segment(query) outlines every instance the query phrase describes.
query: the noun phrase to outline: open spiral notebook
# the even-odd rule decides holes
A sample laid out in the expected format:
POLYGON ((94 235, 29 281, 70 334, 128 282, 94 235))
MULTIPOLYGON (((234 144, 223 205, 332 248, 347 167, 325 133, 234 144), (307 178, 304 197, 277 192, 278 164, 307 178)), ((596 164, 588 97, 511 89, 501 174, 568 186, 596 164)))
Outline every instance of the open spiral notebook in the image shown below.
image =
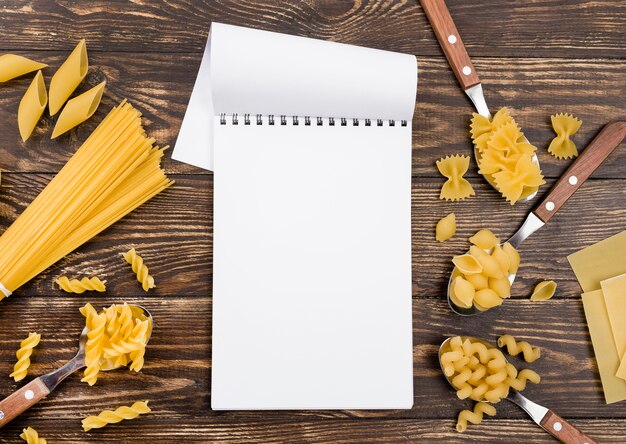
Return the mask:
POLYGON ((417 63, 413 56, 213 23, 199 72, 172 158, 214 171, 212 402, 213 409, 370 409, 409 408, 413 405, 411 238, 411 126, 417 85, 417 63))

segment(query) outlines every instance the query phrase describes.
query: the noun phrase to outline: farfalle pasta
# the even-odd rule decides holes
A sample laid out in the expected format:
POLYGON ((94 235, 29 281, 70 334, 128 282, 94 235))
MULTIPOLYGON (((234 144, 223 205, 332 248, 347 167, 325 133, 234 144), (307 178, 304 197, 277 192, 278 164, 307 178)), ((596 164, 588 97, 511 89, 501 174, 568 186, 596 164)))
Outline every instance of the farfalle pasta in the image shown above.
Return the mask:
POLYGON ((554 295, 556 291, 557 285, 555 281, 549 280, 551 281, 544 281, 540 282, 536 285, 532 294, 530 298, 531 301, 543 301, 551 299, 554 295))
POLYGON ((82 425, 85 432, 89 431, 92 429, 99 428, 125 420, 135 419, 141 415, 151 412, 151 410, 148 406, 148 401, 138 401, 129 406, 123 406, 119 407, 114 410, 104 410, 96 416, 89 416, 82 420, 82 425))
POLYGON ((48 102, 48 98, 42 73, 39 70, 20 102, 18 110, 18 127, 22 140, 25 142, 31 135, 42 115, 48 102))
POLYGON ((41 335, 37 333, 30 333, 28 337, 21 342, 20 347, 16 352, 16 356, 18 360, 15 364, 13 372, 9 375, 17 382, 23 380, 27 375, 31 363, 30 358, 35 347, 40 343, 41 335))
POLYGON ((539 168, 532 160, 536 147, 526 141, 519 127, 506 108, 502 108, 495 114, 491 120, 478 114, 473 114, 470 129, 471 134, 477 153, 479 172, 485 176, 512 205, 520 199, 536 191, 540 185, 544 184, 543 177, 539 168))
POLYGON ((88 69, 88 59, 86 46, 86 42, 83 38, 56 72, 52 78, 50 83, 49 98, 50 102, 49 107, 51 117, 61 109, 63 105, 86 76, 88 69))
POLYGON ((48 65, 34 61, 25 57, 13 54, 4 54, 0 56, 0 83, 8 81, 34 71, 40 70, 48 66, 48 65))
POLYGON ((508 354, 516 356, 522 352, 525 362, 532 363, 541 357, 540 348, 531 346, 531 344, 525 341, 518 341, 510 334, 500 335, 497 341, 498 347, 506 347, 508 354))
POLYGON ((104 81, 82 94, 68 101, 61 112, 53 130, 51 137, 53 139, 70 130, 91 117, 95 112, 99 106, 106 83, 104 81))
POLYGON ((47 444, 46 439, 39 437, 38 433, 33 427, 28 427, 24 429, 20 435, 20 438, 28 444, 47 444))
POLYGON ((90 278, 84 277, 80 279, 70 279, 65 276, 61 276, 55 280, 55 281, 61 290, 70 293, 75 293, 80 294, 89 291, 104 292, 106 289, 106 281, 102 281, 97 277, 92 277, 90 278))
POLYGON ((456 217, 454 213, 451 213, 446 216, 438 221, 436 225, 436 240, 439 242, 443 242, 453 237, 456 232, 456 217))
POLYGON ((552 127, 557 135, 551 142, 548 148, 548 152, 557 158, 561 159, 570 158, 578 156, 578 152, 573 141, 570 140, 570 137, 577 132, 582 124, 583 122, 570 114, 559 113, 561 114, 552 115, 551 118, 552 127))
POLYGON ((450 200, 452 201, 463 200, 475 194, 471 185, 463 176, 468 170, 470 158, 467 156, 456 155, 452 156, 448 156, 437 161, 436 165, 439 171, 447 180, 443 185, 440 194, 440 199, 450 200))
POLYGON ((458 307, 468 309, 473 306, 482 311, 501 305, 504 299, 511 297, 511 284, 509 280, 509 275, 517 272, 520 262, 520 256, 516 249, 509 243, 499 244, 500 240, 489 229, 481 229, 469 239, 472 244, 466 254, 455 256, 452 260, 454 266, 449 291, 451 301, 458 307))
POLYGON ((143 368, 145 352, 152 327, 150 319, 140 310, 127 304, 119 305, 114 304, 98 313, 91 304, 87 304, 79 310, 85 316, 88 333, 88 337, 85 354, 85 361, 86 367, 82 381, 92 385, 96 383, 99 371, 103 368, 110 369, 130 365, 130 370, 138 372, 143 368))
POLYGON ((524 369, 519 372, 513 364, 507 362, 502 351, 495 348, 489 347, 482 342, 456 336, 447 341, 448 346, 442 352, 440 359, 443 371, 457 391, 457 396, 461 399, 471 399, 478 403, 475 407, 478 411, 462 411, 457 421, 457 430, 461 432, 465 431, 468 422, 476 424, 482 420, 482 414, 478 415, 471 414, 480 412, 495 415, 495 408, 485 408, 484 402, 497 403, 507 396, 511 388, 518 391, 524 390, 528 382, 540 383, 540 376, 531 369, 524 369))

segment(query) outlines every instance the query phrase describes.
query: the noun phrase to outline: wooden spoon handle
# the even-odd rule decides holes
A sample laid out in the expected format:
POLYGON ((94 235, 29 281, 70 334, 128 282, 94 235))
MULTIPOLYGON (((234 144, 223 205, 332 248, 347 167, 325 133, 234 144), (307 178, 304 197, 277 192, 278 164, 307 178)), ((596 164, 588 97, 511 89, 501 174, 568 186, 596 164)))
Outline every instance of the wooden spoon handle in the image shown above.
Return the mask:
POLYGON ((594 440, 587 436, 571 424, 566 421, 550 409, 539 424, 554 437, 564 443, 569 444, 597 444, 594 440))
POLYGON ((50 391, 40 376, 24 386, 0 402, 0 428, 7 424, 49 394, 50 391))
POLYGON ((606 124, 600 132, 582 152, 550 190, 533 212, 545 223, 551 218, 582 184, 616 148, 626 136, 626 121, 618 121, 606 124))
POLYGON ((447 7, 444 0, 419 0, 435 33, 438 41, 443 50, 448 61, 457 79, 463 88, 465 90, 480 83, 480 80, 471 61, 447 7))

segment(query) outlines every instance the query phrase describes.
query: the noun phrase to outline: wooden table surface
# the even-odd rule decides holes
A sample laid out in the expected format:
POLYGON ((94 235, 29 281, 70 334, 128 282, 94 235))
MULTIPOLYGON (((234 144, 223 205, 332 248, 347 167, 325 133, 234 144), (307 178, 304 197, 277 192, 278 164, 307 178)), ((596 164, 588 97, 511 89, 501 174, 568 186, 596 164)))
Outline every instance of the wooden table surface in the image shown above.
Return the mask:
MULTIPOLYGON (((0 431, 0 443, 16 443, 22 427, 33 426, 51 443, 130 442, 168 443, 173 442, 273 443, 292 442, 360 443, 371 442, 554 442, 519 409, 505 402, 498 405, 498 415, 460 435, 454 429, 456 414, 471 403, 458 400, 438 370, 436 351, 444 336, 466 333, 494 341, 498 334, 510 333, 540 346, 544 356, 532 366, 542 375, 542 383, 525 391, 531 398, 554 409, 601 442, 626 442, 626 402, 606 406, 580 300, 580 290, 565 256, 626 228, 626 142, 593 176, 550 223, 522 246, 523 264, 510 301, 482 316, 469 319, 456 316, 447 307, 444 292, 452 256, 465 250, 468 235, 487 226, 504 238, 511 234, 532 207, 532 202, 510 206, 478 176, 473 164, 469 176, 477 195, 463 202, 447 203, 437 199, 442 180, 434 167, 435 159, 453 153, 469 154, 468 122, 473 108, 460 89, 416 0, 330 1, 326 0, 114 1, 34 1, 4 0, 0 5, 0 51, 21 54, 50 64, 44 72, 47 81, 81 37, 87 40, 91 68, 80 92, 106 78, 108 84, 102 104, 93 119, 54 141, 48 138, 55 120, 45 116, 29 142, 20 142, 16 120, 17 107, 31 75, 0 85, 0 169, 0 223, 5 229, 55 174, 114 104, 126 97, 143 112, 149 133, 162 144, 175 142, 201 58, 210 22, 217 21, 417 55, 419 66, 419 83, 414 117, 412 211, 414 351, 414 407, 410 410, 380 411, 266 411, 214 412, 210 411, 212 236, 212 174, 168 159, 163 164, 176 185, 113 226, 0 303, 0 383, 2 397, 21 386, 8 378, 19 341, 31 331, 42 333, 42 342, 34 357, 31 375, 39 375, 58 367, 74 355, 83 320, 77 309, 88 301, 100 305, 125 301, 144 304, 154 315, 156 325, 142 374, 119 371, 103 374, 97 385, 90 388, 75 375, 45 400, 0 431), (149 399, 154 412, 143 418, 84 434, 79 421, 88 414, 141 399, 149 399), (52 281, 61 274, 96 274, 108 280, 108 291, 102 296, 61 294, 52 281), (133 245, 143 255, 155 277, 158 287, 146 296, 118 255, 133 245), (458 214, 458 236, 442 245, 434 241, 434 224, 451 210, 458 214), (534 303, 527 299, 534 285, 544 278, 558 281, 558 295, 550 302, 534 303)), ((585 122, 574 140, 582 149, 608 120, 626 119, 626 4, 623 0, 447 1, 483 83, 491 109, 508 105, 530 141, 539 147, 538 154, 548 182, 541 195, 570 163, 550 157, 546 148, 553 136, 548 116, 560 112, 571 112, 585 122)))

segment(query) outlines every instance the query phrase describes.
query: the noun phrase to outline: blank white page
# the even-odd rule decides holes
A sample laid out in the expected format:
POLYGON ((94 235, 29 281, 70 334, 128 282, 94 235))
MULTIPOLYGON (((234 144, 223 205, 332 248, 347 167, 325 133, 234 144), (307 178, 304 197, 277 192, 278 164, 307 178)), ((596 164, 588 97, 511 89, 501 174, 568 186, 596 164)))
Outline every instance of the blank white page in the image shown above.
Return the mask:
POLYGON ((411 275, 411 126, 362 126, 315 126, 268 126, 266 118, 263 125, 215 125, 213 324, 212 369, 212 408, 217 409, 384 409, 409 408, 413 405, 411 275))

